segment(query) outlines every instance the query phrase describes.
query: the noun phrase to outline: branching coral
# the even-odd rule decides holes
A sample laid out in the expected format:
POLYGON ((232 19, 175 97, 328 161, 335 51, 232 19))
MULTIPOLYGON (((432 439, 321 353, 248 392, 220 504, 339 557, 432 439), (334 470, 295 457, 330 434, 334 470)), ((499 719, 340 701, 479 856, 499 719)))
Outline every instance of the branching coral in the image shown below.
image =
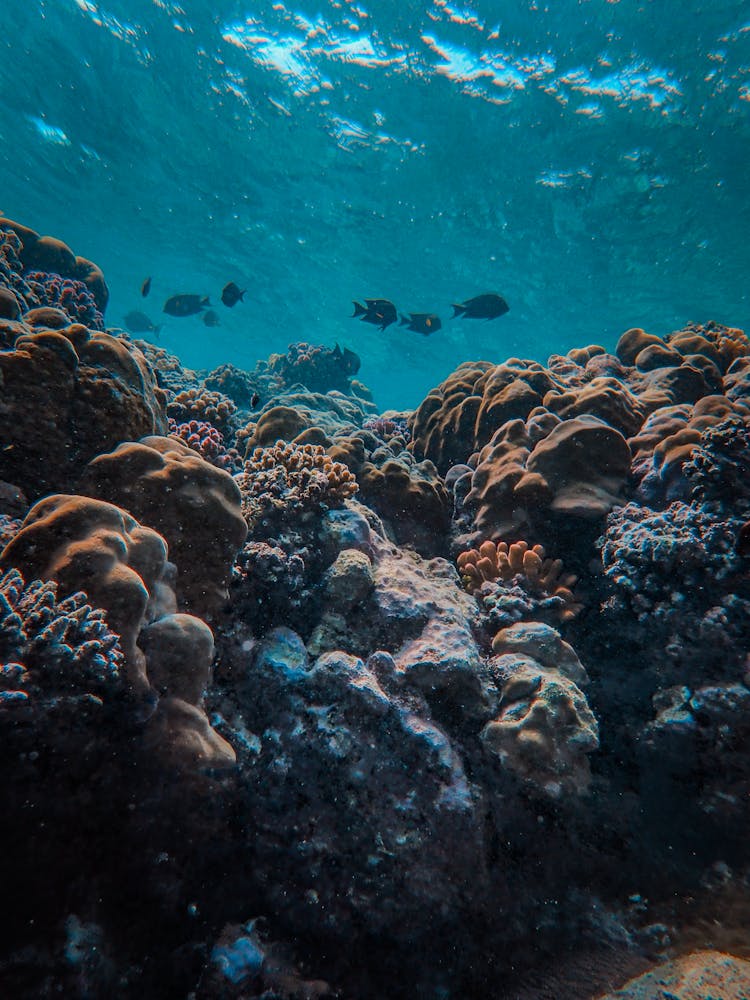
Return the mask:
POLYGON ((271 447, 255 449, 246 461, 244 471, 234 477, 242 493, 243 513, 251 529, 267 516, 339 507, 358 490, 355 478, 346 466, 333 460, 320 445, 296 445, 278 441, 271 447))
POLYGON ((458 556, 457 563, 465 589, 480 599, 494 626, 502 627, 522 619, 553 620, 564 623, 576 616, 582 607, 572 591, 577 579, 575 575, 563 573, 563 560, 548 558, 542 545, 529 546, 525 540, 513 543, 485 541, 478 547, 463 552, 458 556))
POLYGON ((193 387, 179 392, 169 403, 167 409, 168 416, 172 418, 178 423, 187 422, 191 420, 208 421, 222 431, 228 429, 229 423, 237 408, 233 401, 221 393, 193 387))
POLYGON ((63 278, 59 274, 36 271, 28 271, 24 277, 41 306, 47 306, 61 309, 69 318, 72 323, 81 323, 91 329, 104 330, 104 317, 97 307, 95 299, 92 293, 83 282, 72 278, 63 278))
POLYGON ((0 700, 7 700, 9 691, 14 691, 19 702, 37 693, 48 697, 55 694, 88 693, 99 695, 110 693, 119 683, 124 660, 118 636, 108 628, 104 610, 92 608, 85 593, 78 592, 62 600, 57 599, 57 583, 35 580, 26 585, 19 570, 12 568, 0 575, 0 692, 0 700))
POLYGON ((219 468, 232 472, 241 465, 241 458, 234 448, 229 450, 225 447, 223 434, 214 426, 206 421, 193 420, 183 423, 178 423, 170 417, 169 422, 169 436, 177 438, 207 461, 219 468))

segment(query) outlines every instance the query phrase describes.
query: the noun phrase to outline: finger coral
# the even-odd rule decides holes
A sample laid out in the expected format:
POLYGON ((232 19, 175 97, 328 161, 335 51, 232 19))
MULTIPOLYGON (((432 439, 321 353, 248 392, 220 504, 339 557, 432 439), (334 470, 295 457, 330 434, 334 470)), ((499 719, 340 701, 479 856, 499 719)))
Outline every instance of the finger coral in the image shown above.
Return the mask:
POLYGON ((578 579, 575 575, 563 572, 563 560, 547 557, 543 546, 538 544, 531 546, 523 539, 514 543, 487 541, 478 547, 462 552, 456 560, 465 590, 480 597, 494 625, 506 625, 522 617, 552 617, 561 623, 576 617, 583 605, 576 600, 572 589, 578 579))

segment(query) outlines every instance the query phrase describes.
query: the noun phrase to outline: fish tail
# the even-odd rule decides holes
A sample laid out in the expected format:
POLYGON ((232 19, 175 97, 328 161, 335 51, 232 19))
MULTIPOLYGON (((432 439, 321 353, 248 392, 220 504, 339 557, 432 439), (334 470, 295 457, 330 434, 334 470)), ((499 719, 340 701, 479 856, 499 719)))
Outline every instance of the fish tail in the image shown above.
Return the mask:
POLYGON ((452 319, 462 315, 466 311, 466 307, 464 305, 456 304, 451 304, 454 311, 452 319))
POLYGON ((239 299, 244 302, 244 296, 246 293, 247 289, 240 291, 239 299))
POLYGON ((400 321, 399 326, 408 326, 410 322, 409 318, 403 314, 399 314, 400 316, 400 321))
POLYGON ((359 316, 367 315, 367 309, 358 302, 354 301, 353 303, 355 311, 354 312, 352 318, 359 316))
POLYGON ((207 295, 202 297, 200 301, 200 305, 203 306, 209 307, 211 305, 210 300, 210 296, 207 295))

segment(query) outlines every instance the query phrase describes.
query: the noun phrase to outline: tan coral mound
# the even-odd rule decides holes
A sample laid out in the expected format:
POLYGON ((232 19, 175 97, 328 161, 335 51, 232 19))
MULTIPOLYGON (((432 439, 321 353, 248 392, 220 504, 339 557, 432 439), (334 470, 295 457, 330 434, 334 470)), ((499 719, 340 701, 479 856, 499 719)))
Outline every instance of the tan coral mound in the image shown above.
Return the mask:
POLYGON ((63 596, 84 590, 94 605, 106 610, 108 623, 121 638, 130 684, 139 691, 147 685, 144 657, 135 642, 146 620, 152 595, 157 596, 166 571, 167 545, 158 533, 141 525, 125 511, 109 503, 81 496, 53 495, 35 504, 27 515, 19 532, 1 553, 0 566, 17 568, 29 579, 56 580, 63 596))
POLYGON ((92 602, 106 611, 108 624, 119 634, 131 690, 140 697, 150 693, 161 696, 155 713, 147 727, 145 742, 160 760, 180 769, 224 768, 235 763, 235 752, 211 727, 201 703, 209 679, 214 646, 212 632, 204 622, 190 615, 174 614, 175 602, 165 540, 158 533, 141 525, 125 511, 109 503, 88 497, 59 495, 46 498, 32 508, 18 534, 0 555, 0 567, 15 567, 30 578, 57 581, 61 596, 85 590, 92 602))
POLYGON ((517 576, 523 576, 525 588, 534 593, 560 598, 563 603, 559 616, 561 621, 568 621, 578 614, 583 605, 576 600, 572 590, 577 580, 575 574, 564 574, 562 560, 547 557, 543 546, 539 544, 531 546, 524 539, 511 544, 487 540, 478 547, 462 552, 456 560, 465 590, 476 595, 485 582, 508 581, 517 576))
POLYGON ((82 465, 99 453, 110 449, 125 440, 166 431, 165 398, 142 352, 126 341, 101 332, 93 332, 76 323, 58 331, 44 330, 19 337, 11 351, 0 351, 0 478, 18 485, 32 498, 72 488, 82 465))
POLYGON ((160 532, 169 543, 170 559, 178 568, 177 589, 180 607, 203 617, 214 615, 227 599, 229 578, 234 557, 245 540, 247 529, 242 515, 240 491, 230 475, 206 461, 183 443, 172 438, 154 436, 122 444, 113 452, 99 456, 90 463, 80 485, 86 492, 126 508, 143 523, 160 532))

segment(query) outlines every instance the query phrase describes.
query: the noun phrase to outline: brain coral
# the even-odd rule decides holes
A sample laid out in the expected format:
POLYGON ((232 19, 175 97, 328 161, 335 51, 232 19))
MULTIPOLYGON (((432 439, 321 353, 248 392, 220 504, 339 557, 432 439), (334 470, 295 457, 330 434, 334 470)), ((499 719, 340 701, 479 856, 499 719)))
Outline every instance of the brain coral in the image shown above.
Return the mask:
POLYGON ((234 557, 244 541, 247 530, 241 511, 240 491, 230 475, 205 461, 188 446, 173 438, 147 437, 140 441, 123 443, 113 452, 97 456, 85 471, 80 487, 90 494, 123 506, 143 523, 159 532, 168 541, 170 559, 178 568, 177 591, 180 606, 203 617, 215 614, 227 599, 229 577, 234 557))
POLYGON ((10 568, 0 575, 0 702, 85 692, 105 696, 118 687, 123 658, 118 636, 108 628, 104 610, 93 608, 82 591, 59 600, 57 583, 34 580, 27 585, 18 569, 10 568))
POLYGON ((85 326, 74 325, 58 331, 47 330, 21 336, 11 350, 0 352, 0 477, 21 487, 31 499, 72 486, 81 468, 92 457, 126 439, 166 430, 163 392, 155 386, 154 375, 140 351, 123 340, 100 332, 90 332, 85 326))

